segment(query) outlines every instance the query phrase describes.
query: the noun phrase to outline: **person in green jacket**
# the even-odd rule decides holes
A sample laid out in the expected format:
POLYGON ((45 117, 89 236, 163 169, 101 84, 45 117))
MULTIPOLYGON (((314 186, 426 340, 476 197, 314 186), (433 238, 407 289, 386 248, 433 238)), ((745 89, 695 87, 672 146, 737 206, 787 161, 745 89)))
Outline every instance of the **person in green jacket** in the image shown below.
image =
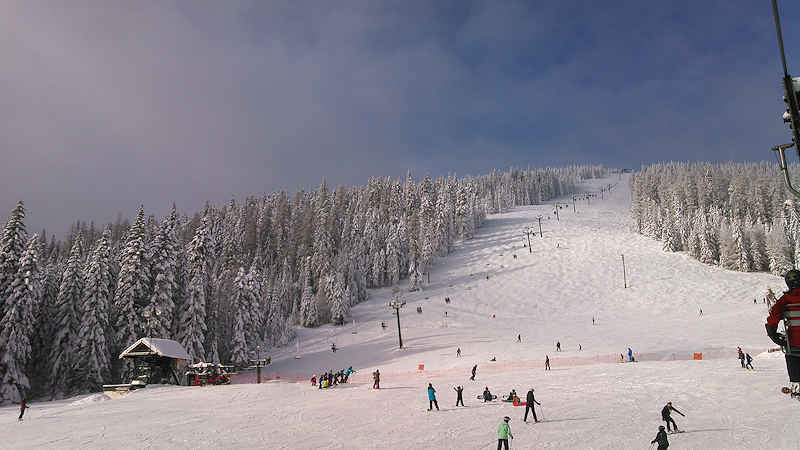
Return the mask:
POLYGON ((513 439, 513 435, 511 433, 509 425, 510 417, 505 416, 502 423, 499 424, 498 429, 498 441, 497 450, 501 450, 501 446, 508 450, 509 446, 508 440, 509 438, 513 439))

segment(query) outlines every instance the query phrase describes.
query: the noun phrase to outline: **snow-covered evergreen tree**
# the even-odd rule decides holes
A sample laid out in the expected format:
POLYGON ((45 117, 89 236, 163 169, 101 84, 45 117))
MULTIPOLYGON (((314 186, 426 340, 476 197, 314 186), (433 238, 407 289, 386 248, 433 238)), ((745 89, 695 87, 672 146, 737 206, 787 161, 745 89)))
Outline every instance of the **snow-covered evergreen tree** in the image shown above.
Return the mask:
POLYGON ((234 288, 232 304, 234 319, 233 318, 232 341, 231 345, 232 349, 230 361, 236 364, 243 365, 248 361, 249 355, 248 343, 246 337, 246 331, 250 322, 250 313, 251 295, 250 288, 247 283, 247 278, 243 267, 240 267, 234 282, 234 288))
POLYGON ((24 223, 25 211, 23 202, 21 200, 12 212, 4 228, 0 241, 0 317, 4 317, 6 299, 10 294, 7 290, 15 278, 18 270, 21 257, 26 247, 27 235, 24 223))
POLYGON ((79 314, 84 282, 82 258, 82 240, 80 232, 72 242, 73 244, 63 273, 55 308, 55 337, 50 351, 52 388, 52 397, 61 398, 74 392, 77 382, 75 351, 77 344, 77 333, 81 318, 79 314))
POLYGON ((313 291, 313 287, 311 283, 311 275, 310 271, 311 259, 309 256, 304 265, 302 278, 303 282, 302 297, 301 295, 300 310, 301 324, 306 327, 315 327, 319 325, 319 318, 318 301, 313 291))
POLYGON ((175 305, 174 298, 177 292, 176 279, 176 273, 178 244, 176 235, 177 217, 175 206, 173 205, 172 211, 163 221, 153 243, 149 260, 151 264, 152 292, 149 303, 145 310, 153 322, 152 337, 171 339, 174 333, 172 328, 175 305))
MULTIPOLYGON (((115 339, 113 347, 114 353, 123 350, 145 334, 145 327, 142 320, 141 311, 149 302, 149 287, 150 283, 149 270, 146 255, 144 207, 140 207, 138 214, 126 237, 125 243, 120 256, 120 269, 118 274, 113 306, 116 318, 115 323, 115 339)), ((134 370, 133 363, 127 359, 122 362, 119 377, 124 381, 128 381, 133 374, 134 370)))
POLYGON ((26 249, 19 261, 17 273, 7 289, 6 312, 0 321, 0 405, 6 405, 17 402, 27 394, 31 387, 26 368, 27 368, 32 351, 30 339, 34 332, 35 320, 34 313, 41 298, 41 289, 38 256, 38 247, 37 234, 30 239, 26 249))
POLYGON ((94 392, 102 390, 102 386, 105 381, 110 379, 110 356, 106 332, 109 326, 109 314, 111 302, 111 295, 110 288, 112 279, 111 264, 111 228, 106 228, 96 244, 88 260, 85 271, 85 279, 80 310, 80 323, 77 334, 77 344, 75 348, 78 378, 76 392, 94 392))
POLYGON ((773 275, 783 276, 786 272, 794 267, 792 256, 793 256, 792 248, 783 231, 780 227, 775 227, 766 235, 766 250, 769 263, 769 270, 773 275))
POLYGON ((208 217, 204 216, 201 224, 197 229, 188 249, 188 286, 183 308, 181 312, 179 339, 193 360, 205 358, 206 313, 206 300, 207 296, 209 240, 208 217))

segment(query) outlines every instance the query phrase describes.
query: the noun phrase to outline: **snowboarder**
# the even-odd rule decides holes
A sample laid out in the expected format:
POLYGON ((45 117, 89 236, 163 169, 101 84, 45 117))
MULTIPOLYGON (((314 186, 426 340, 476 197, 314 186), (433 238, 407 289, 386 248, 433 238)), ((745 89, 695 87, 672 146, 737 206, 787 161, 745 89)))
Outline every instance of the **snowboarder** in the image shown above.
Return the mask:
POLYGON ((754 370, 754 368, 752 365, 752 358, 750 354, 748 353, 745 354, 746 359, 746 363, 745 368, 747 369, 754 370))
POLYGON ((477 368, 477 364, 475 365, 474 365, 471 372, 471 376, 470 380, 473 381, 475 381, 476 372, 477 368))
POLYGON ((489 390, 487 385, 484 390, 483 395, 484 402, 492 401, 493 400, 493 396, 489 390))
POLYGON ((436 392, 431 383, 430 382, 427 389, 429 402, 429 407, 428 411, 431 411, 434 405, 436 407, 437 411, 439 410, 438 403, 435 396, 435 392, 436 392))
POLYGON ((531 387, 527 394, 526 399, 526 408, 524 417, 523 422, 527 422, 528 411, 531 411, 534 422, 538 422, 534 406, 534 404, 542 405, 535 400, 534 393, 534 389, 531 387))
POLYGON ((737 347, 738 356, 737 356, 740 361, 741 367, 744 368, 745 368, 745 356, 741 348, 742 347, 737 347))
POLYGON ((517 338, 517 342, 520 343, 521 343, 521 334, 518 334, 517 338))
POLYGON ((671 431, 670 428, 670 422, 675 432, 678 432, 678 427, 674 420, 671 416, 671 411, 674 411, 681 415, 685 417, 685 415, 673 407, 671 402, 667 402, 667 404, 663 407, 661 412, 662 418, 667 424, 667 431, 671 431))
POLYGON ((582 347, 579 343, 579 346, 578 351, 582 351, 582 347))
POLYGON ((334 342, 333 344, 332 342, 331 346, 331 350, 334 354, 335 353, 337 349, 334 342))
POLYGON ((634 362, 634 359, 632 349, 629 347, 627 350, 628 355, 629 359, 629 362, 634 362))
POLYGON ((498 441, 497 450, 501 450, 501 445, 505 450, 509 450, 508 440, 509 438, 513 439, 513 436, 510 430, 509 423, 510 417, 506 416, 502 419, 504 420, 498 427, 498 441))
POLYGON ((659 443, 658 444, 657 450, 665 450, 669 447, 669 443, 667 437, 667 433, 663 430, 665 429, 663 425, 659 425, 659 431, 655 439, 651 441, 651 445, 655 443, 659 443))
POLYGON ((557 341, 556 347, 556 351, 559 352, 561 351, 561 346, 560 341, 557 341))
POLYGON ((386 325, 385 322, 382 321, 381 324, 382 329, 388 328, 387 327, 386 325))
POLYGON ((457 398, 456 407, 457 405, 458 407, 460 402, 461 406, 465 406, 463 402, 463 386, 456 386, 458 387, 454 387, 454 389, 457 393, 457 398))
POLYGON ((795 396, 800 394, 800 326, 800 278, 800 271, 793 269, 786 273, 784 278, 789 290, 782 295, 773 305, 770 310, 765 327, 768 335, 775 343, 784 349, 788 375, 791 383, 790 393, 795 396), (786 336, 777 332, 777 326, 782 319, 786 328, 786 336))
POLYGON ((506 400, 506 402, 513 402, 516 397, 517 399, 517 395, 514 389, 512 389, 512 390, 509 394, 506 400))
POLYGON ((20 403, 20 413, 18 419, 19 422, 23 421, 23 417, 26 409, 30 408, 27 404, 25 399, 23 398, 20 403))
POLYGON ((493 357, 488 361, 492 362, 496 362, 496 358, 495 356, 491 356, 493 357))
POLYGON ((375 372, 373 372, 373 378, 374 382, 373 389, 379 389, 380 387, 380 373, 378 369, 377 368, 375 372))
POLYGON ((549 355, 546 355, 545 366, 545 370, 547 371, 551 370, 550 365, 549 355))
POLYGON ((461 351, 459 346, 457 349, 456 355, 458 356, 456 357, 459 357, 461 356, 461 351))

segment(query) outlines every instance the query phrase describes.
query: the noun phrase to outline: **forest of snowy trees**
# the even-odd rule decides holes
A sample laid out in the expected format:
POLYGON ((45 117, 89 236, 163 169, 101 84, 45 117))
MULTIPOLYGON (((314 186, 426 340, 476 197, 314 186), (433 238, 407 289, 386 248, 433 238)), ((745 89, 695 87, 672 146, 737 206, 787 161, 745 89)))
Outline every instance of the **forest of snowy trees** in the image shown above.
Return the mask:
MULTIPOLYGON (((779 276, 800 263, 800 202, 788 192, 776 163, 715 163, 662 163, 644 167, 630 178, 632 197, 632 217, 634 229, 642 234, 662 241, 666 251, 684 251, 701 262, 739 271, 768 271, 779 276)), ((797 167, 790 170, 797 174, 797 167)))
POLYGON ((329 190, 324 180, 317 191, 281 192, 216 207, 208 204, 202 213, 182 217, 175 210, 159 221, 140 208, 132 224, 122 219, 101 229, 78 221, 64 242, 43 233, 29 236, 24 224, 25 210, 22 202, 11 212, 0 240, 0 405, 19 401, 21 395, 54 398, 100 390, 104 382, 130 380, 133 368, 115 356, 143 335, 181 341, 192 358, 245 364, 257 347, 283 345, 293 338, 295 326, 313 327, 326 323, 343 324, 351 306, 367 299, 367 289, 405 282, 411 291, 421 289, 422 275, 438 257, 447 256, 455 242, 471 237, 486 215, 519 205, 537 204, 571 192, 581 179, 606 176, 606 170, 599 166, 576 166, 565 168, 498 171, 479 177, 450 177, 396 180, 373 177, 366 186, 329 190))

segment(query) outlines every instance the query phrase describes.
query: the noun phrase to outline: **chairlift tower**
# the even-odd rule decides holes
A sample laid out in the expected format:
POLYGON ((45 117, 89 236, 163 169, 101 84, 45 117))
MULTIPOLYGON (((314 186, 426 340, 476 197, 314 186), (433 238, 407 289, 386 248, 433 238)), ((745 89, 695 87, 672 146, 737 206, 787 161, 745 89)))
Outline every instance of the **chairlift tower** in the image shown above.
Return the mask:
POLYGON ((399 344, 399 348, 402 349, 403 347, 401 330, 399 314, 399 310, 404 306, 405 306, 406 302, 399 299, 395 297, 392 301, 387 304, 395 310, 397 320, 398 332, 399 344))

